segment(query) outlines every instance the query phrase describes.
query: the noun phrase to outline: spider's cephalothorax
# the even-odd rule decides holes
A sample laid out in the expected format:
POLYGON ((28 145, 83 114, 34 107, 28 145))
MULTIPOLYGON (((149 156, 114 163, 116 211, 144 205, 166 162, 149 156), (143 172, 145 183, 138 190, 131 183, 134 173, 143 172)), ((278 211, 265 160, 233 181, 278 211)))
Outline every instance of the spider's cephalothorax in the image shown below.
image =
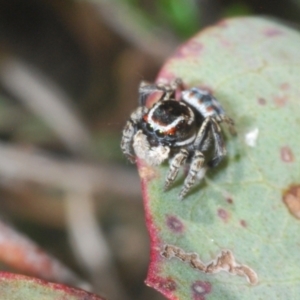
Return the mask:
POLYGON ((156 146, 160 144, 167 146, 179 146, 194 138, 195 134, 195 114, 191 108, 183 102, 176 101, 175 99, 160 101, 154 105, 150 111, 144 115, 140 127, 148 136, 150 146, 156 146))
POLYGON ((211 94, 204 90, 197 88, 193 88, 186 90, 182 89, 183 84, 178 78, 170 84, 150 84, 142 82, 139 89, 139 106, 131 115, 124 128, 121 145, 123 153, 134 163, 136 156, 144 160, 151 165, 158 165, 167 159, 171 157, 170 168, 165 183, 166 190, 175 179, 181 166, 190 163, 189 171, 179 196, 182 198, 185 196, 197 179, 197 175, 205 166, 214 167, 218 165, 226 153, 223 137, 219 123, 224 121, 229 124, 233 132, 234 121, 225 115, 225 111, 220 104, 211 94), (147 108, 146 103, 148 98, 154 94, 158 94, 158 98, 151 108, 147 108), (209 154, 210 149, 214 149, 214 155, 209 154), (176 96, 179 90, 180 96, 176 96))

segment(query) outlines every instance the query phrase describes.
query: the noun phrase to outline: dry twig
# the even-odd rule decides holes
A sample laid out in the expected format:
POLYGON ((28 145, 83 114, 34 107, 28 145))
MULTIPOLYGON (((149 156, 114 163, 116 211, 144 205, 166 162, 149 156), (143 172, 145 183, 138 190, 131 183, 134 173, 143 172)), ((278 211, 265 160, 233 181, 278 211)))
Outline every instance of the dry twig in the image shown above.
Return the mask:
POLYGON ((60 262, 56 259, 45 252, 32 241, 28 238, 13 229, 3 222, 0 222, 0 260, 9 266, 22 272, 48 280, 63 283, 69 284, 90 290, 90 286, 60 262))
POLYGON ((133 198, 141 196, 140 186, 138 176, 134 170, 131 171, 125 168, 119 166, 107 165, 99 165, 85 163, 81 161, 59 159, 41 152, 42 151, 25 151, 16 147, 11 146, 0 143, 0 184, 6 184, 13 183, 14 180, 21 181, 30 181, 50 187, 61 188, 68 191, 91 191, 94 193, 111 193, 133 198))

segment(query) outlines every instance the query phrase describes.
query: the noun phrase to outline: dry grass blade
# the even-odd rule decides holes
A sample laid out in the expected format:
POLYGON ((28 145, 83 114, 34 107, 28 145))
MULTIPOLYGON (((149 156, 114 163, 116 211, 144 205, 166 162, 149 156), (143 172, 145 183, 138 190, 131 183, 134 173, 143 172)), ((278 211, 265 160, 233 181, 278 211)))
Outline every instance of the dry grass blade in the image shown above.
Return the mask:
POLYGON ((117 275, 112 256, 109 248, 100 226, 99 226, 95 216, 94 201, 91 194, 87 191, 79 193, 68 192, 65 199, 66 208, 68 231, 71 239, 72 249, 88 274, 92 283, 95 288, 95 292, 100 292, 108 295, 112 299, 120 300, 127 299, 125 291, 117 275))
POLYGON ((7 90, 11 94, 21 101, 29 110, 43 119, 56 133, 70 150, 74 152, 84 152, 86 147, 89 143, 90 137, 88 131, 79 119, 71 105, 71 101, 59 86, 39 72, 31 66, 15 59, 6 59, 2 64, 0 70, 0 81, 7 90))
POLYGON ((24 181, 31 181, 43 185, 53 187, 59 187, 65 190, 72 191, 92 191, 95 193, 101 193, 108 192, 125 197, 130 197, 135 198, 141 195, 139 180, 135 171, 129 171, 128 169, 117 166, 93 165, 79 161, 69 160, 61 160, 41 152, 27 152, 16 147, 5 145, 0 143, 0 171, 2 180, 0 182, 2 184, 14 182, 15 180, 24 181))

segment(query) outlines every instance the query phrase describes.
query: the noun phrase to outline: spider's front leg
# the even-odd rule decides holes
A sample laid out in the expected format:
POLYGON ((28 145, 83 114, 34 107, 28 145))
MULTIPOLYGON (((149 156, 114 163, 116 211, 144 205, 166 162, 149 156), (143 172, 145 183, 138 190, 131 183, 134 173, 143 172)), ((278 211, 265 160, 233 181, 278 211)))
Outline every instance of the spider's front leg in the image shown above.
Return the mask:
POLYGON ((202 168, 205 160, 204 156, 202 152, 198 150, 196 150, 192 160, 188 174, 184 182, 184 185, 179 195, 179 198, 182 199, 184 198, 194 184, 197 178, 197 175, 202 168))
MULTIPOLYGON (((195 150, 194 155, 191 162, 188 174, 184 182, 184 185, 179 195, 180 198, 183 199, 195 183, 198 174, 202 169, 204 164, 205 158, 201 151, 207 150, 211 139, 209 131, 213 122, 211 117, 204 118, 204 120, 196 136, 193 146, 195 150)), ((218 125, 217 121, 214 122, 218 125)), ((219 130, 221 128, 218 126, 219 130)))
POLYGON ((211 167, 216 167, 223 159, 226 155, 226 149, 223 137, 220 126, 217 121, 213 117, 211 120, 211 129, 214 140, 215 148, 215 155, 212 159, 212 160, 208 162, 208 166, 211 167))
POLYGON ((133 163, 135 162, 135 155, 132 148, 133 139, 137 129, 137 123, 140 122, 143 117, 148 111, 148 109, 144 106, 140 106, 132 113, 129 120, 127 121, 125 126, 123 130, 121 142, 121 148, 124 154, 128 159, 130 161, 133 163))
POLYGON ((221 120, 214 117, 207 117, 204 121, 198 133, 194 143, 194 147, 197 149, 202 149, 203 147, 204 141, 206 138, 207 132, 210 128, 214 141, 214 145, 215 151, 214 157, 208 162, 208 166, 212 168, 212 167, 216 167, 223 159, 226 155, 226 149, 222 133, 221 128, 219 124, 221 121, 230 122, 231 125, 234 125, 233 120, 227 117, 226 118, 221 120))
POLYGON ((186 161, 189 154, 187 150, 183 148, 182 148, 179 153, 176 154, 172 160, 169 171, 166 178, 165 183, 164 190, 167 190, 172 183, 173 183, 177 176, 179 171, 180 167, 184 165, 186 161))
POLYGON ((162 93, 161 98, 163 94, 163 92, 156 84, 152 84, 146 81, 141 81, 138 91, 139 95, 138 102, 140 106, 145 106, 147 101, 148 97, 156 92, 160 92, 162 93))
POLYGON ((236 135, 237 133, 235 128, 235 124, 233 120, 234 119, 232 119, 226 115, 220 115, 219 118, 218 123, 224 122, 228 125, 230 133, 233 135, 236 135))
POLYGON ((141 106, 145 106, 148 98, 151 96, 154 96, 154 102, 156 102, 162 99, 163 100, 167 100, 174 96, 175 96, 176 90, 178 89, 182 90, 183 88, 183 83, 181 79, 180 78, 176 78, 168 84, 160 82, 156 83, 153 84, 146 81, 141 81, 140 85, 139 86, 139 105, 141 106))

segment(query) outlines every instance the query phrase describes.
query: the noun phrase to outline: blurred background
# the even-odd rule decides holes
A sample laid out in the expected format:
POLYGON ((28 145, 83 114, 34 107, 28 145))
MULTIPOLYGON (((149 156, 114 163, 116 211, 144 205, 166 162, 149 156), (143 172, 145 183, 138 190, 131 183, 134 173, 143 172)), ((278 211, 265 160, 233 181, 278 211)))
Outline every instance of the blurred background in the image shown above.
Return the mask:
MULTIPOLYGON (((123 156, 119 147, 122 128, 130 113, 137 106, 137 87, 141 80, 153 81, 159 69, 179 44, 203 28, 223 18, 244 15, 263 15, 279 19, 296 28, 300 21, 300 0, 239 0, 88 0, 0 0, 0 214, 1 220, 30 238, 77 273, 84 281, 89 282, 92 291, 105 295, 111 300, 132 299, 165 299, 144 284, 149 258, 149 241, 146 229, 139 181, 135 166, 128 163, 123 156)), ((0 263, 1 270, 19 271, 7 263, 0 263)))

